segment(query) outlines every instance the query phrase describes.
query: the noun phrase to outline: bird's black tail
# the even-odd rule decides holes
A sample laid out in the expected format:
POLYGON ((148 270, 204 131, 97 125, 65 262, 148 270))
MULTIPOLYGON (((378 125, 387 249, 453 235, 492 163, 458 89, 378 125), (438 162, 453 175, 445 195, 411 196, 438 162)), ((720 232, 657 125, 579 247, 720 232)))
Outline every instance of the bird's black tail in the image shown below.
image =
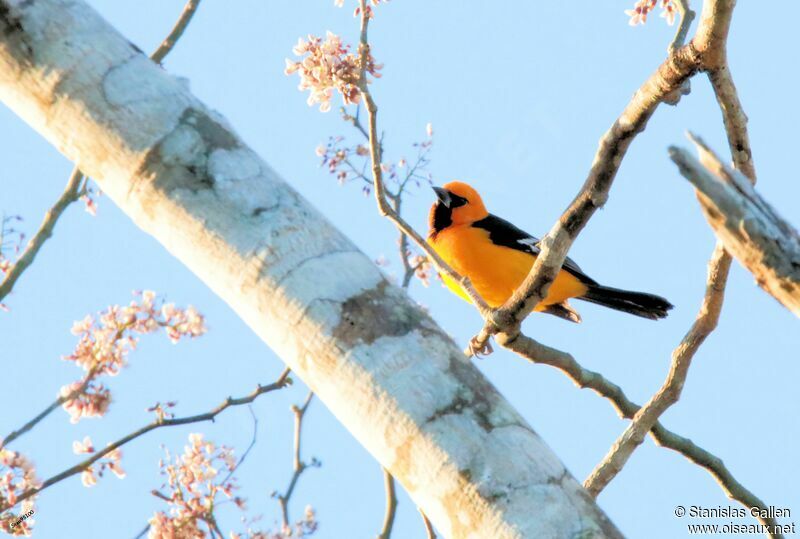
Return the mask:
POLYGON ((628 291, 594 284, 589 286, 588 293, 576 299, 580 299, 645 318, 656 320, 667 317, 667 312, 674 307, 666 299, 656 295, 645 293, 628 291))

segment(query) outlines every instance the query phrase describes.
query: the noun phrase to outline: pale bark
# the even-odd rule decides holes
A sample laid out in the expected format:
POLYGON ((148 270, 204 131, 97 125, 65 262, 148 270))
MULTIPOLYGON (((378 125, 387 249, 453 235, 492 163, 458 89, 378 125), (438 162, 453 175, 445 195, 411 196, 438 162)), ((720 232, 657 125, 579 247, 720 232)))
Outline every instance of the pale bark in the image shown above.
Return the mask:
POLYGON ((770 204, 762 198, 750 181, 740 171, 727 167, 699 138, 693 138, 700 153, 699 160, 685 150, 675 147, 670 148, 671 158, 678 166, 682 174, 695 186, 702 210, 709 224, 725 247, 754 277, 758 284, 794 314, 800 316, 800 234, 774 210, 770 204))
MULTIPOLYGON (((0 98, 92 178, 141 228, 155 237, 227 302, 319 396, 351 433, 395 476, 446 537, 619 537, 615 528, 534 431, 463 355, 448 336, 399 289, 387 283, 375 265, 290 187, 238 138, 223 118, 193 97, 182 82, 168 75, 79 0, 0 0, 0 98)), ((132 252, 130 263, 147 263, 132 252)))

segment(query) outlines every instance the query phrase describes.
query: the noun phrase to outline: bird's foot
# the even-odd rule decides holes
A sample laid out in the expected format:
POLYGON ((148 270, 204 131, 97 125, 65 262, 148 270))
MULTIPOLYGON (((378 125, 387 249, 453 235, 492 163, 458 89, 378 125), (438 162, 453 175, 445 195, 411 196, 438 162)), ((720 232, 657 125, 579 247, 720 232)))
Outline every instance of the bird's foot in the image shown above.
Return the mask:
POLYGON ((474 357, 478 358, 485 357, 493 353, 493 348, 490 341, 490 337, 483 340, 478 336, 474 336, 470 341, 467 350, 464 351, 468 357, 474 357))

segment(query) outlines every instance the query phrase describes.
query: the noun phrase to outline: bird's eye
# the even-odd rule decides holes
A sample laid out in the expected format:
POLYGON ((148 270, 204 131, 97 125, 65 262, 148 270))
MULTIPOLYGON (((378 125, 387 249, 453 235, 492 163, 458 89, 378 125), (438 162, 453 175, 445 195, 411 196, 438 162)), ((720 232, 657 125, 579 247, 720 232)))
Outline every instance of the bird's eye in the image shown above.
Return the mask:
POLYGON ((451 198, 450 209, 466 205, 469 201, 467 199, 451 193, 451 198))

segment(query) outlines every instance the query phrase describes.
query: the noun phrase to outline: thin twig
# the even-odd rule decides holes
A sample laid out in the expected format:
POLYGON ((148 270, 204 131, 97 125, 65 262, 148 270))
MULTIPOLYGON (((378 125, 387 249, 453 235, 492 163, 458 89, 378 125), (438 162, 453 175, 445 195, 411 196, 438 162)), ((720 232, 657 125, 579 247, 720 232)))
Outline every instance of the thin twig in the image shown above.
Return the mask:
POLYGON ((211 411, 197 415, 180 418, 164 418, 158 419, 110 444, 87 459, 43 481, 40 486, 29 489, 18 495, 14 504, 0 505, 0 513, 37 494, 47 488, 67 478, 82 472, 109 453, 123 446, 133 440, 151 431, 161 428, 214 420, 218 415, 229 407, 249 404, 261 395, 270 392, 283 388, 287 385, 290 369, 286 368, 281 374, 276 381, 266 386, 259 386, 247 396, 239 398, 230 397, 211 411))
POLYGON ((170 32, 155 51, 151 54, 150 58, 157 63, 161 63, 166 56, 170 53, 184 33, 199 6, 201 0, 189 0, 184 7, 183 11, 170 32))
POLYGON ((689 30, 692 23, 696 16, 696 14, 689 6, 689 0, 675 0, 680 17, 680 22, 675 35, 668 48, 668 53, 671 54, 684 45, 689 30))
POLYGON ((423 511, 419 508, 419 512, 423 521, 423 524, 425 528, 426 534, 426 539, 436 539, 436 535, 432 524, 428 518, 423 511))
POLYGON ((42 246, 52 235, 54 227, 66 208, 80 197, 79 189, 83 176, 77 166, 72 172, 63 193, 52 207, 46 213, 42 223, 36 233, 31 239, 23 253, 8 270, 0 285, 0 302, 12 291, 16 282, 22 274, 33 262, 42 246))
POLYGON ((398 504, 396 495, 395 480, 388 470, 383 467, 384 482, 386 498, 386 508, 382 528, 380 533, 376 539, 389 539, 391 535, 396 514, 397 504, 398 504))
POLYGON ((135 539, 142 539, 148 532, 150 528, 150 524, 146 524, 143 528, 134 538, 135 539))
POLYGON ((289 485, 283 494, 273 493, 273 497, 277 498, 281 511, 283 525, 284 529, 290 529, 290 522, 288 506, 289 502, 299 478, 308 467, 315 467, 319 465, 318 461, 312 458, 311 464, 304 463, 301 457, 301 440, 302 424, 304 416, 313 397, 313 392, 309 392, 302 406, 293 405, 291 409, 294 415, 294 441, 293 464, 293 473, 290 479, 289 485))
POLYGON ((255 445, 257 441, 258 423, 258 419, 251 406, 247 406, 253 422, 253 430, 251 440, 248 446, 242 454, 232 469, 230 470, 221 483, 225 485, 243 463, 255 445))

